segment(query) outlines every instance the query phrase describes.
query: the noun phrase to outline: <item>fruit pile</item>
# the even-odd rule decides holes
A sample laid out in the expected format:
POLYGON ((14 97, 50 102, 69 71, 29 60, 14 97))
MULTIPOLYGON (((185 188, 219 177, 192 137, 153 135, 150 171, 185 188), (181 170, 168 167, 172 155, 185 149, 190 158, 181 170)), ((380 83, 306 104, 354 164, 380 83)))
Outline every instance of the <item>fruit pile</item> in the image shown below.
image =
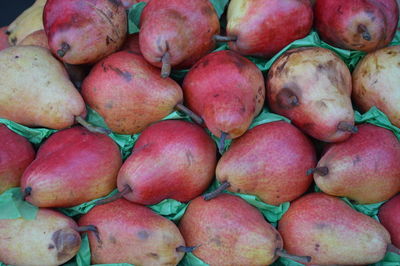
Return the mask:
POLYGON ((399 7, 395 0, 266 0, 262 1, 250 0, 37 0, 34 4, 0 32, 0 265, 205 265, 400 265, 400 55, 399 7))

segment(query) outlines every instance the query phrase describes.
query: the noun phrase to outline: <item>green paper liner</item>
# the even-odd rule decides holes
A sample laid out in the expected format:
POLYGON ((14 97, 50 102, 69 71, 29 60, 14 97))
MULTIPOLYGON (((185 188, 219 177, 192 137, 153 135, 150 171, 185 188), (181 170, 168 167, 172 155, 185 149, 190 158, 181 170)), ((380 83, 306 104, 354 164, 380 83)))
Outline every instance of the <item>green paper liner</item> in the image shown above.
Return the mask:
POLYGON ((20 188, 11 188, 1 194, 0 195, 0 219, 12 219, 23 218, 27 220, 35 220, 38 210, 38 208, 27 202, 22 199, 22 194, 20 188))

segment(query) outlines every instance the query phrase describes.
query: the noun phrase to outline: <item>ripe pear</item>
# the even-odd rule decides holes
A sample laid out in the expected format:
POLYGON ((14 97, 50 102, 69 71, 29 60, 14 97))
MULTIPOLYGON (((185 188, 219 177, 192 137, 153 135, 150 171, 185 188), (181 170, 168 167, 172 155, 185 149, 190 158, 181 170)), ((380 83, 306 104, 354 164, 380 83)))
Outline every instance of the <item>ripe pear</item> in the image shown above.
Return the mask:
POLYGON ((23 137, 14 132, 9 129, 4 125, 0 125, 0 141, 1 145, 0 152, 0 194, 12 187, 19 187, 21 177, 24 171, 28 166, 35 158, 35 152, 30 142, 23 137))
POLYGON ((183 82, 183 87, 185 101, 189 108, 202 117, 207 127, 215 136, 220 137, 224 134, 228 138, 234 139, 244 134, 250 125, 255 116, 259 114, 263 106, 265 97, 265 88, 263 75, 256 65, 244 57, 234 52, 227 50, 212 53, 204 57, 195 64, 186 76, 183 82))
POLYGON ((54 55, 64 62, 71 64, 83 64, 94 63, 106 56, 118 50, 124 42, 127 30, 127 17, 125 9, 119 0, 71 0, 67 1, 61 0, 48 0, 44 10, 43 18, 44 28, 49 41, 50 49, 54 55))
POLYGON ((368 111, 373 106, 375 106, 385 113, 393 124, 398 127, 400 127, 400 108, 399 104, 400 100, 400 45, 396 45, 380 49, 374 52, 367 54, 358 64, 356 68, 353 72, 353 88, 352 97, 355 104, 364 112, 368 111))
POLYGON ((376 203, 387 200, 400 191, 400 144, 396 136, 389 130, 369 124, 358 125, 359 132, 343 142, 339 143, 331 144, 318 163, 316 169, 313 169, 315 182, 322 191, 331 195, 347 197, 362 204, 369 204, 376 203))
POLYGON ((178 103, 182 102, 183 98, 182 91, 179 85, 173 80, 169 78, 165 79, 161 78, 158 69, 150 64, 140 55, 130 52, 123 51, 112 54, 95 65, 88 76, 84 81, 82 87, 82 94, 86 103, 103 117, 108 127, 113 131, 120 134, 135 134, 141 132, 149 125, 160 120, 172 112, 178 103))
POLYGON ((38 30, 43 29, 43 19, 42 21, 44 7, 47 1, 48 0, 36 0, 34 4, 17 17, 8 27, 9 39, 9 43, 13 45, 17 45, 21 41, 30 34, 38 30))
POLYGON ((317 164, 315 150, 310 140, 299 130, 287 122, 279 121, 256 126, 248 131, 242 136, 234 140, 228 150, 222 156, 217 165, 216 172, 217 180, 223 184, 229 183, 228 191, 256 195, 263 201, 268 204, 275 205, 294 200, 302 194, 306 192, 313 180, 311 175, 305 173, 310 167, 314 167, 317 164))
POLYGON ((272 0, 268 1, 246 0, 232 0, 229 4, 227 15, 227 25, 226 34, 233 40, 228 44, 232 50, 244 55, 248 55, 261 56, 269 58, 273 56, 287 45, 296 40, 304 37, 310 32, 313 21, 313 14, 311 4, 309 0, 272 0))
POLYGON ((81 242, 81 238, 78 231, 81 231, 73 219, 53 210, 47 209, 39 209, 35 220, 26 220, 22 218, 14 219, 0 219, 0 261, 8 265, 51 266, 61 265, 75 256, 80 248, 81 242))
POLYGON ((40 46, 49 50, 48 39, 44 30, 42 29, 34 32, 33 32, 24 38, 18 45, 33 45, 40 46))
POLYGON ((315 23, 315 27, 322 40, 336 47, 349 50, 358 50, 368 52, 387 46, 392 40, 396 31, 399 15, 399 11, 396 0, 355 0, 351 1, 343 0, 318 0, 314 7, 315 23))
POLYGON ((290 50, 283 54, 272 66, 268 73, 267 92, 269 104, 273 112, 284 116, 288 118, 297 126, 307 134, 319 140, 327 142, 338 142, 346 139, 357 130, 354 126, 354 113, 351 102, 351 75, 349 70, 343 61, 333 52, 327 49, 316 47, 304 47, 290 50))
POLYGON ((128 263, 135 265, 177 265, 185 253, 179 251, 178 247, 184 247, 185 243, 183 238, 176 225, 171 221, 155 213, 147 207, 132 203, 124 199, 117 199, 119 200, 100 206, 96 206, 86 214, 79 219, 79 225, 83 226, 90 225, 94 225, 98 230, 98 236, 92 233, 88 233, 91 253, 91 264, 128 263))
POLYGON ((5 27, 1 27, 0 30, 0 51, 9 47, 10 46, 8 41, 7 28, 8 28, 6 25, 5 27))
POLYGON ((209 186, 212 181, 214 174, 216 162, 216 147, 210 136, 199 126, 186 121, 176 120, 166 120, 151 125, 144 130, 139 137, 133 149, 132 153, 124 163, 118 174, 118 189, 125 198, 133 202, 145 205, 150 205, 158 203, 165 199, 173 199, 183 202, 187 202, 199 195, 209 186))
POLYGON ((310 265, 362 265, 371 264, 382 260, 385 255, 387 250, 391 248, 390 236, 388 232, 379 222, 368 216, 354 210, 343 201, 338 198, 321 193, 312 193, 304 196, 291 203, 292 204, 279 222, 278 229, 284 241, 284 248, 290 253, 297 255, 310 255, 312 258, 310 265))
POLYGON ((148 62, 158 67, 163 67, 161 76, 168 77, 171 67, 184 68, 189 68, 197 61, 211 51, 215 47, 214 35, 219 33, 220 27, 218 16, 213 6, 209 0, 199 0, 195 1, 179 0, 151 0, 144 8, 140 20, 140 29, 139 40, 141 52, 148 62))
MULTIPOLYGON (((211 266, 238 265, 271 265, 280 255, 285 256, 282 238, 278 232, 272 225, 267 222, 259 211, 239 197, 228 194, 223 194, 217 198, 207 201, 200 197, 191 201, 186 211, 179 224, 179 228, 188 246, 198 246, 192 253, 206 263, 211 266)), ((303 262, 307 262, 310 258, 304 257, 299 259, 303 262)))
POLYGON ((77 116, 86 116, 86 111, 85 104, 81 96, 69 79, 67 73, 61 63, 54 58, 49 51, 44 48, 36 46, 14 46, 1 51, 0 54, 0 83, 0 117, 5 118, 24 125, 34 127, 46 127, 54 129, 62 129, 73 125, 77 116))
POLYGON ((394 245, 398 247, 400 247, 400 194, 398 194, 398 195, 394 197, 380 207, 378 216, 381 223, 389 232, 391 236, 391 240, 394 245))
POLYGON ((40 207, 71 207, 106 195, 116 188, 117 174, 122 164, 122 160, 119 149, 112 139, 100 133, 93 133, 81 127, 73 127, 73 128, 62 130, 52 135, 39 149, 36 158, 25 171, 21 180, 21 189, 25 195, 25 199, 34 205, 40 207))

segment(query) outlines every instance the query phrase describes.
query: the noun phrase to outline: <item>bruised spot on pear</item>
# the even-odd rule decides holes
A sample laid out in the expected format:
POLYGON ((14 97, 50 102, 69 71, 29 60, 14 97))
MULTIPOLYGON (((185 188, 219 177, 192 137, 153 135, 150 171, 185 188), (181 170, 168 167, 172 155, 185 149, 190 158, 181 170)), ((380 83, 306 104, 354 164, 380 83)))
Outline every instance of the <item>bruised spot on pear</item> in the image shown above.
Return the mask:
POLYGON ((57 259, 60 261, 67 259, 71 256, 70 252, 76 250, 76 247, 80 245, 80 239, 78 234, 71 231, 67 232, 62 229, 60 229, 53 233, 52 238, 52 240, 57 250, 57 259))
POLYGON ((300 105, 300 102, 298 97, 295 92, 294 92, 289 88, 284 88, 278 93, 277 98, 277 102, 280 107, 284 109, 291 109, 300 105))
POLYGON ((143 240, 147 240, 149 237, 149 233, 145 230, 141 230, 143 231, 139 231, 137 234, 138 237, 143 240))

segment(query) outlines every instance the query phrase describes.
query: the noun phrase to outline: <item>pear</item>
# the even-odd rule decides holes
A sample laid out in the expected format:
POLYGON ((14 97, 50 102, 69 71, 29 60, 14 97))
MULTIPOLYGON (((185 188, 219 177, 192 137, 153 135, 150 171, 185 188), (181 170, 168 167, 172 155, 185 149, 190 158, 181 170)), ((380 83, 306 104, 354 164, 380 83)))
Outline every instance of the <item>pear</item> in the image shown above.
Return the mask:
POLYGON ((400 247, 400 194, 398 194, 398 195, 392 198, 380 207, 378 215, 381 223, 389 232, 391 236, 391 240, 394 245, 398 247, 400 247))
POLYGON ((275 205, 294 200, 306 191, 312 182, 312 176, 306 173, 310 166, 313 167, 316 165, 316 156, 314 147, 310 140, 297 128, 286 122, 278 121, 257 126, 249 130, 242 136, 234 140, 228 150, 222 156, 217 165, 216 172, 216 176, 218 181, 223 184, 229 184, 228 191, 256 195, 263 201, 268 204, 275 205))
POLYGON ((44 48, 36 46, 14 46, 1 51, 0 54, 0 83, 0 117, 5 118, 24 125, 34 127, 40 126, 55 129, 61 129, 69 127, 75 123, 76 117, 86 115, 85 104, 81 96, 69 79, 67 73, 61 63, 54 58, 49 51, 44 48))
POLYGON ((347 197, 362 204, 369 204, 376 203, 387 200, 400 191, 400 166, 398 162, 400 161, 400 143, 394 134, 389 130, 369 124, 358 125, 359 132, 343 142, 339 143, 331 144, 317 164, 317 168, 309 170, 314 173, 314 179, 319 188, 324 192, 331 195, 347 197))
POLYGON ((151 0, 121 0, 121 2, 125 9, 129 10, 132 6, 140 2, 146 2, 146 3, 150 1, 151 0))
MULTIPOLYGON (((288 256, 282 249, 283 245, 282 238, 278 232, 272 225, 267 222, 259 211, 239 197, 228 194, 221 194, 223 195, 209 201, 205 201, 201 196, 191 201, 186 211, 179 224, 179 228, 185 240, 187 245, 198 247, 192 253, 210 266, 239 265, 270 265, 280 256, 288 256)), ((293 259, 303 262, 309 261, 310 257, 293 257, 288 255, 293 259)))
POLYGON ((127 30, 127 17, 125 9, 119 0, 71 0, 67 1, 61 0, 48 0, 43 13, 43 22, 45 31, 48 38, 50 49, 54 55, 64 62, 71 64, 83 64, 94 63, 106 56, 118 50, 124 42, 127 30))
POLYGON ((382 260, 388 250, 396 249, 391 245, 389 233, 379 222, 368 216, 354 210, 344 202, 338 198, 321 193, 312 193, 304 196, 291 203, 292 204, 279 222, 278 229, 284 241, 284 248, 289 252, 296 255, 308 255, 312 257, 310 265, 362 265, 371 264, 382 260))
POLYGON ((10 44, 16 45, 26 37, 30 34, 38 30, 43 29, 43 21, 42 19, 44 7, 47 1, 48 0, 36 0, 34 4, 17 17, 8 27, 8 36, 10 44))
POLYGON ((8 265, 51 266, 61 265, 75 256, 79 250, 81 243, 81 238, 79 232, 89 230, 95 230, 94 226, 78 227, 73 219, 53 210, 47 209, 39 209, 34 220, 26 220, 22 218, 14 219, 0 219, 0 261, 8 265))
POLYGON ((165 199, 174 199, 181 202, 187 202, 199 195, 209 186, 212 181, 214 174, 216 162, 216 147, 210 136, 199 126, 186 121, 176 120, 166 120, 151 125, 142 132, 134 146, 132 153, 124 163, 118 174, 118 188, 120 193, 111 198, 96 203, 103 204, 123 196, 131 202, 147 205, 157 204, 165 199))
POLYGON ((396 0, 379 0, 375 1, 371 0, 364 1, 330 0, 317 0, 314 9, 315 20, 314 18, 315 27, 322 40, 336 47, 349 50, 357 50, 369 52, 382 48, 388 45, 392 40, 396 31, 399 17, 399 11, 396 0))
POLYGON ((84 81, 82 87, 82 94, 86 103, 103 117, 107 125, 112 131, 122 134, 135 134, 141 132, 149 125, 160 120, 169 114, 174 111, 175 107, 182 102, 183 98, 182 91, 179 85, 173 80, 169 78, 165 79, 161 78, 158 69, 150 64, 140 55, 130 52, 122 51, 113 54, 109 56, 95 65, 88 76, 84 81))
POLYGON ((122 164, 122 158, 118 147, 111 138, 99 133, 93 133, 81 127, 73 127, 73 128, 62 130, 52 135, 39 149, 36 158, 25 171, 21 180, 21 188, 27 201, 38 207, 69 207, 81 204, 94 199, 105 196, 115 189, 117 176, 119 170, 122 164))
POLYGON ((1 27, 0 30, 0 51, 9 47, 10 45, 9 46, 7 31, 8 27, 6 25, 5 27, 1 27))
POLYGON ((400 81, 400 45, 396 45, 380 49, 374 52, 367 54, 358 64, 356 68, 353 72, 353 88, 352 97, 355 104, 364 112, 368 111, 373 106, 375 106, 385 113, 393 124, 398 127, 400 127, 400 107, 398 104, 400 100, 400 89, 399 85, 400 81))
POLYGON ((79 225, 83 226, 92 225, 96 226, 99 235, 88 233, 91 253, 91 264, 128 263, 135 265, 177 265, 185 253, 179 250, 184 248, 185 242, 176 225, 171 221, 155 213, 147 207, 132 203, 124 199, 118 199, 120 200, 100 206, 95 207, 79 219, 79 225))
MULTIPOLYGON (((272 0, 268 1, 246 0, 231 0, 228 7, 227 18, 226 38, 229 42, 229 46, 232 50, 244 55, 248 55, 261 56, 269 58, 273 56, 281 50, 287 45, 296 40, 305 37, 310 32, 313 21, 313 15, 310 0, 272 0)), ((218 36, 215 36, 216 40, 225 41, 218 36)))
POLYGON ((338 142, 346 139, 358 130, 354 126, 354 113, 351 102, 351 75, 349 70, 343 61, 333 52, 327 49, 316 47, 304 47, 290 50, 283 54, 272 66, 268 73, 267 90, 268 101, 272 111, 288 118, 297 126, 307 134, 319 140, 326 142, 338 142))
POLYGON ((0 125, 0 141, 1 145, 0 152, 0 194, 12 187, 19 187, 21 177, 24 171, 28 166, 35 158, 35 152, 30 142, 23 137, 14 132, 9 129, 4 125, 0 125))
POLYGON ((20 42, 18 45, 23 45, 27 46, 32 45, 40 46, 44 48, 49 49, 48 40, 45 31, 42 29, 31 33, 22 40, 20 42))
POLYGON ((139 40, 141 52, 148 62, 158 67, 162 67, 161 76, 166 77, 170 75, 171 67, 184 68, 189 68, 197 61, 211 51, 215 47, 214 35, 219 33, 220 27, 218 16, 213 6, 209 0, 199 0, 195 1, 179 0, 151 0, 144 8, 140 18, 140 29, 139 40))
POLYGON ((192 110, 203 118, 208 129, 217 137, 224 137, 233 139, 243 135, 250 125, 255 116, 260 112, 263 106, 265 97, 265 88, 263 75, 256 65, 244 57, 232 51, 224 50, 207 55, 194 65, 185 78, 183 82, 183 90, 186 104, 192 110))

